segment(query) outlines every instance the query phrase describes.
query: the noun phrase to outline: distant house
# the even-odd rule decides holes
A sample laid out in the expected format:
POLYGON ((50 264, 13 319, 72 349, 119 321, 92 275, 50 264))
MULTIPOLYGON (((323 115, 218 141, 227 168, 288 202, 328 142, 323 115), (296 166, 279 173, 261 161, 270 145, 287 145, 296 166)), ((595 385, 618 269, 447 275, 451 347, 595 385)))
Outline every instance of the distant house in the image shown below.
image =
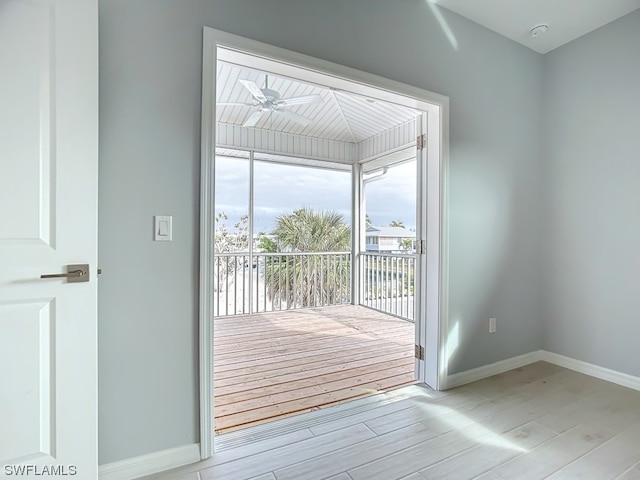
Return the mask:
POLYGON ((402 227, 381 227, 371 226, 366 229, 366 251, 375 252, 398 253, 409 251, 413 251, 415 246, 415 232, 402 227), (411 239, 411 249, 403 248, 403 241, 407 239, 411 239))

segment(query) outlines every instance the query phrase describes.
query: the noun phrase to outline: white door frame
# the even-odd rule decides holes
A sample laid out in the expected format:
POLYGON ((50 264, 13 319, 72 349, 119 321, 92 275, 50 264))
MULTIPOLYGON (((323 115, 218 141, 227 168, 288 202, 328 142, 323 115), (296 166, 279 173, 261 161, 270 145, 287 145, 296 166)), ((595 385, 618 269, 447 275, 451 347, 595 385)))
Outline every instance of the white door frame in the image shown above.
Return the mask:
POLYGON ((426 258, 426 304, 421 312, 426 328, 420 329, 420 345, 425 346, 426 356, 419 380, 436 389, 443 387, 446 374, 446 347, 447 315, 447 262, 446 181, 449 141, 449 98, 409 85, 340 65, 210 28, 205 26, 203 34, 202 121, 201 146, 200 279, 200 446, 202 459, 209 458, 213 453, 213 324, 213 250, 210 246, 214 235, 214 172, 216 113, 216 67, 219 54, 218 48, 223 47, 221 54, 250 60, 254 68, 268 71, 275 61, 279 63, 279 72, 286 75, 287 69, 291 69, 292 75, 299 78, 301 67, 307 81, 318 83, 426 112, 428 141, 425 153, 428 167, 426 209, 427 214, 426 236, 428 251, 426 258))

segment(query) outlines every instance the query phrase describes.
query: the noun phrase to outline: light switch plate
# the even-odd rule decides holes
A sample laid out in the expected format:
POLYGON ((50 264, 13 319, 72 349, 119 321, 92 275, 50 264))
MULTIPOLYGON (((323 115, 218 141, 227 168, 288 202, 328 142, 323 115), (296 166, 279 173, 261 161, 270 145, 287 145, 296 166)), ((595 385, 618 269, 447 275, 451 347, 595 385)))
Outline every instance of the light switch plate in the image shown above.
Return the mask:
POLYGON ((172 241, 172 216, 154 216, 154 241, 172 241))

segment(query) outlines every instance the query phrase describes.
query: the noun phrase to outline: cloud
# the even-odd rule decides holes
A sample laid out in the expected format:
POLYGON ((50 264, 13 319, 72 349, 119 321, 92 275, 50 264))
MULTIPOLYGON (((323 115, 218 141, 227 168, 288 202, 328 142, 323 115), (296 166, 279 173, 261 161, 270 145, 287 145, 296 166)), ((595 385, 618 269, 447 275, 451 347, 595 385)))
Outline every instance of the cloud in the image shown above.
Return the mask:
POLYGON ((366 212, 374 225, 387 225, 392 221, 402 221, 407 228, 415 228, 416 212, 416 185, 415 162, 409 162, 389 168, 387 175, 383 178, 365 185, 365 206, 366 212))
MULTIPOLYGON (((347 222, 351 222, 351 176, 349 172, 318 169, 292 165, 287 165, 264 162, 256 162, 254 168, 254 231, 268 231, 272 229, 277 216, 302 207, 308 207, 318 210, 332 210, 342 214, 347 222)), ((409 228, 415 227, 415 163, 409 163, 390 168, 387 176, 383 179, 366 185, 366 210, 373 222, 378 225, 387 225, 393 220, 400 220, 409 228)), ((216 162, 215 195, 217 212, 224 211, 231 220, 249 212, 249 164, 247 160, 224 157, 217 157, 216 162)))

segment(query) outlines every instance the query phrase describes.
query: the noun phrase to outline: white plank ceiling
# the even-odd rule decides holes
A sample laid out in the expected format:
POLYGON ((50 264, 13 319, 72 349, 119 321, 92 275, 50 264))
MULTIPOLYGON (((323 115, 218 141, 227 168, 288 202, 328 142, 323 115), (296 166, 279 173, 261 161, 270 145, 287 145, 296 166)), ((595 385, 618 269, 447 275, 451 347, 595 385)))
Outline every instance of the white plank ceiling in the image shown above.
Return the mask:
MULTIPOLYGON (((265 114, 254 128, 322 139, 353 143, 359 143, 366 139, 373 137, 413 120, 420 112, 406 107, 357 96, 353 94, 274 75, 268 74, 268 88, 279 92, 282 99, 315 94, 322 96, 323 102, 288 107, 286 109, 312 120, 309 125, 301 125, 275 113, 265 114)), ((238 80, 249 80, 255 83, 259 88, 263 88, 265 83, 265 73, 246 67, 218 61, 217 74, 217 103, 252 103, 254 99, 238 80)), ((234 106, 218 105, 216 109, 217 123, 241 126, 259 107, 248 105, 234 106)))

